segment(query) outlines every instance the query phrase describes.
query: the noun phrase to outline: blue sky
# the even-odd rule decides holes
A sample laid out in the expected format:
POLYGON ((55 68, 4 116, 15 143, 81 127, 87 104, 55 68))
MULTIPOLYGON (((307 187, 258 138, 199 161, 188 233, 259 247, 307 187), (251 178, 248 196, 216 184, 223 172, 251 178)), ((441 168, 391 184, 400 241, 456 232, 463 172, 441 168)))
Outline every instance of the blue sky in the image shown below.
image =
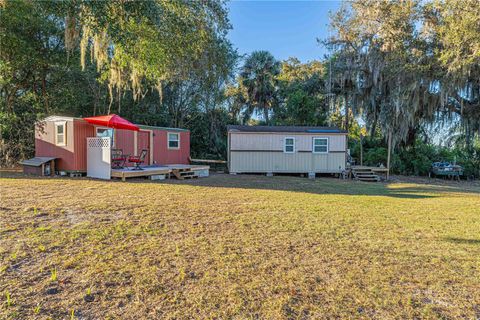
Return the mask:
POLYGON ((247 54, 256 50, 268 50, 279 60, 283 60, 293 56, 304 62, 322 58, 328 52, 325 48, 317 43, 317 38, 323 39, 328 37, 329 11, 335 12, 340 6, 340 1, 246 1, 234 0, 228 3, 230 21, 233 27, 229 34, 229 38, 241 54, 247 54))

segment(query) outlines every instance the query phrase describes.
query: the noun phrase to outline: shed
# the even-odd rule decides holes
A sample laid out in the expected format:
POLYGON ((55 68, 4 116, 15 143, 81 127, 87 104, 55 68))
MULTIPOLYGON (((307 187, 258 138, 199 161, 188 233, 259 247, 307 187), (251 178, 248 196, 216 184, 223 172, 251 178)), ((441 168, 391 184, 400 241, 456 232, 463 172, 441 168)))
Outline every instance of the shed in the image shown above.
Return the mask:
POLYGON ((306 173, 311 175, 318 173, 340 173, 345 170, 347 155, 347 131, 332 127, 286 126, 254 126, 232 125, 227 127, 228 133, 228 161, 230 173, 306 173))
POLYGON ((44 176, 49 176, 54 174, 55 170, 55 157, 35 157, 31 159, 24 160, 19 163, 23 165, 23 172, 26 174, 32 174, 44 176))
POLYGON ((141 131, 134 131, 109 128, 90 124, 81 118, 58 116, 51 116, 36 123, 35 132, 35 157, 56 157, 56 170, 70 172, 87 172, 87 137, 110 137, 112 141, 112 148, 122 149, 125 154, 134 155, 139 155, 142 149, 148 149, 148 154, 145 164, 150 165, 188 164, 190 153, 190 131, 185 129, 138 125, 141 131))

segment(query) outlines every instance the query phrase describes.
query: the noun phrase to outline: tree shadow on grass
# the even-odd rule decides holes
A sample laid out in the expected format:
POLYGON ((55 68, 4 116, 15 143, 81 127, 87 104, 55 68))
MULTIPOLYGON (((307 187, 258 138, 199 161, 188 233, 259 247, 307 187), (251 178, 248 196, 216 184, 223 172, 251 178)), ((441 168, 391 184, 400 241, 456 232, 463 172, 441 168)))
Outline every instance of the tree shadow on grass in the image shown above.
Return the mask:
POLYGON ((447 237, 443 240, 450 242, 460 244, 465 244, 480 245, 480 239, 469 239, 454 237, 447 237))
POLYGON ((364 182, 349 180, 344 180, 328 177, 322 177, 312 180, 296 176, 279 176, 267 177, 263 175, 250 175, 244 174, 240 175, 218 174, 213 173, 209 177, 189 180, 181 180, 171 179, 160 181, 153 181, 143 178, 136 178, 128 179, 127 182, 122 182, 118 179, 108 181, 86 178, 52 177, 45 177, 33 176, 16 173, 4 173, 0 172, 0 178, 15 179, 42 180, 58 180, 63 182, 67 182, 87 180, 94 182, 117 183, 143 183, 188 185, 201 187, 205 187, 280 191, 307 193, 323 195, 330 194, 358 196, 384 196, 403 199, 422 199, 439 197, 446 193, 451 194, 456 193, 461 196, 467 194, 480 194, 480 190, 469 189, 462 185, 454 186, 415 184, 409 183, 404 186, 392 185, 388 183, 364 182))
POLYGON ((270 190, 322 194, 358 195, 383 196, 407 199, 422 199, 439 197, 446 193, 455 193, 466 194, 471 193, 480 195, 480 192, 459 187, 449 186, 421 185, 411 185, 390 187, 389 183, 362 182, 350 180, 343 180, 332 178, 319 178, 312 180, 306 178, 287 176, 280 176, 268 177, 260 175, 241 175, 213 174, 209 177, 192 180, 168 180, 162 181, 162 183, 173 184, 186 184, 195 186, 208 187, 238 188, 243 189, 270 190))

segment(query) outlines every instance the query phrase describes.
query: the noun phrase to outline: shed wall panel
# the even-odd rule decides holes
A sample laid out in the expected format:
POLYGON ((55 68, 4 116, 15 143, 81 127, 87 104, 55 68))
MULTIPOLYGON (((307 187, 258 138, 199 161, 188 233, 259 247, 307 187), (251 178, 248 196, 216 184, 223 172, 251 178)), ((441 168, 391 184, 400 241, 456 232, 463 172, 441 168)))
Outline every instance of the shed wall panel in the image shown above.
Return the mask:
MULTIPOLYGON (((115 130, 114 145, 116 149, 122 149, 123 153, 127 155, 135 155, 135 141, 134 143, 135 136, 135 132, 130 130, 116 129, 115 130)), ((133 164, 127 162, 126 161, 125 166, 133 166, 133 164)))
POLYGON ((151 150, 150 141, 150 131, 147 131, 141 130, 137 132, 137 155, 140 156, 143 149, 149 150, 148 151, 148 152, 145 159, 145 164, 151 164, 150 157, 150 148, 151 150))
POLYGON ((153 153, 154 153, 153 157, 156 164, 189 164, 190 148, 190 131, 172 131, 170 132, 180 133, 180 149, 168 149, 168 138, 167 133, 171 131, 163 130, 154 130, 153 135, 153 153))
POLYGON ((291 137, 295 138, 295 146, 297 151, 312 151, 313 138, 329 138, 329 151, 346 151, 346 134, 319 134, 277 133, 241 133, 231 132, 230 150, 248 150, 271 151, 283 151, 284 145, 284 141, 286 137, 291 137))
POLYGON ((230 151, 230 171, 234 173, 247 172, 258 172, 301 173, 313 172, 322 173, 339 173, 345 169, 346 152, 339 152, 324 154, 314 154, 310 152, 298 152, 291 154, 281 152, 267 151, 230 151))
POLYGON ((76 166, 74 151, 74 122, 70 119, 66 124, 65 132, 66 136, 66 146, 57 146, 55 143, 55 122, 51 121, 42 121, 38 123, 35 128, 35 157, 54 157, 58 158, 56 163, 57 165, 57 170, 80 170, 76 166))
POLYGON ((85 121, 77 118, 74 122, 74 152, 75 166, 76 170, 83 171, 87 171, 87 137, 93 137, 96 135, 95 128, 92 124, 90 124, 85 121))

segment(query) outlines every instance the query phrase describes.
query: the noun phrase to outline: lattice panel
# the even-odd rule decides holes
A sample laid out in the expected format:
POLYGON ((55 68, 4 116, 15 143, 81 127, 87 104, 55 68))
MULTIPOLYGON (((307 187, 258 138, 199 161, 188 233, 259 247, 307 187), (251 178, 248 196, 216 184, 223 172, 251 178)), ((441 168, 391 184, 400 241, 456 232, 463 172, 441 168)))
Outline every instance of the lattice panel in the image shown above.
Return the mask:
POLYGON ((91 138, 89 139, 88 140, 88 147, 91 148, 106 148, 110 147, 110 138, 91 138))

